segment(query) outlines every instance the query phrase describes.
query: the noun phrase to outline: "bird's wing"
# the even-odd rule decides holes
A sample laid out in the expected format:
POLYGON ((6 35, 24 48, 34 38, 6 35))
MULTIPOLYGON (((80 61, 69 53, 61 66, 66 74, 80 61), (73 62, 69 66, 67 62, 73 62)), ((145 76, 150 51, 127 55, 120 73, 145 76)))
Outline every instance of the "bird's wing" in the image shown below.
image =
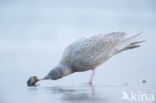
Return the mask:
POLYGON ((71 51, 69 55, 72 59, 72 60, 80 65, 89 66, 95 65, 99 65, 99 64, 103 63, 104 60, 108 59, 109 56, 110 58, 110 54, 112 50, 126 35, 126 33, 124 32, 111 32, 113 33, 103 34, 99 34, 86 39, 84 39, 75 43, 72 44, 70 48, 72 52, 71 51))
POLYGON ((73 54, 73 50, 78 46, 83 43, 86 39, 87 38, 82 37, 84 38, 81 38, 74 42, 68 46, 66 48, 64 51, 64 53, 63 53, 61 61, 65 62, 69 62, 70 63, 72 61, 74 61, 72 60, 76 58, 71 54, 73 54))

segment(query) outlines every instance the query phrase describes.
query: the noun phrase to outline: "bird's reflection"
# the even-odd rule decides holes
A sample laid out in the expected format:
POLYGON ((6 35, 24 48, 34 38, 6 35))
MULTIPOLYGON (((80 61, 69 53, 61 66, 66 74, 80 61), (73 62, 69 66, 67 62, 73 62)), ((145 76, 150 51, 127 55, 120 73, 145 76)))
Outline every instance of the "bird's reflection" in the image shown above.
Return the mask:
POLYGON ((59 93, 57 94, 61 94, 62 97, 60 98, 66 101, 95 101, 100 100, 100 99, 96 93, 95 87, 92 85, 88 86, 67 86, 57 87, 59 86, 55 87, 46 87, 47 90, 48 88, 48 92, 50 89, 50 93, 54 94, 52 95, 59 93))

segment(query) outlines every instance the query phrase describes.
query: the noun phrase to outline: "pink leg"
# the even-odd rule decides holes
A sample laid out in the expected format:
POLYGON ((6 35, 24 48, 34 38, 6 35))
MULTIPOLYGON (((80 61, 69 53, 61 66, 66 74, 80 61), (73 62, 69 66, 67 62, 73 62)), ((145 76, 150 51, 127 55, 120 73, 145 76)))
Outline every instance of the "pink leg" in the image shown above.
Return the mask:
POLYGON ((92 72, 90 79, 87 84, 92 85, 92 82, 94 78, 96 71, 97 70, 93 69, 92 72))

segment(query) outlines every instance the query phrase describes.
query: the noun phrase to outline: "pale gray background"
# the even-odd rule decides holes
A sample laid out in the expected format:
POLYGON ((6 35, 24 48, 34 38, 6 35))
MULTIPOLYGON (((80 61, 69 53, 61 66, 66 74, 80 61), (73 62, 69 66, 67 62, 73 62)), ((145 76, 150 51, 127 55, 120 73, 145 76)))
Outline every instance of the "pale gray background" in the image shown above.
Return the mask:
POLYGON ((117 102, 115 103, 128 102, 121 100, 122 92, 124 90, 128 92, 132 90, 156 94, 156 67, 155 63, 156 51, 156 0, 80 0, 0 0, 0 103, 34 103, 32 102, 41 103, 50 103, 55 102, 59 103, 64 102, 91 102, 110 103, 117 102), (94 82, 94 87, 85 86, 80 83, 85 83, 88 79, 91 73, 90 71, 80 73, 76 73, 56 81, 46 81, 40 82, 40 86, 36 88, 29 88, 26 86, 26 82, 29 77, 36 74, 39 78, 45 76, 59 61, 65 47, 74 41, 82 37, 88 37, 100 33, 107 33, 114 31, 125 31, 131 35, 144 31, 144 34, 140 37, 148 42, 143 43, 141 48, 125 52, 115 56, 97 68, 97 73, 94 82), (141 80, 146 80, 148 83, 142 84, 141 80))

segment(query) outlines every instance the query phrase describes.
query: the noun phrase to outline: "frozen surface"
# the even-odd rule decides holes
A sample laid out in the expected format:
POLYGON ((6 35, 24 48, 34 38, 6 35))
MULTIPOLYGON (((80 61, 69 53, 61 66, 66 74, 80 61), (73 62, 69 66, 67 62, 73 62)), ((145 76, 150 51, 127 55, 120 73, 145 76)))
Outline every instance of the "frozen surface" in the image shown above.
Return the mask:
MULTIPOLYGON (((81 0, 68 0, 64 1, 40 0, 7 0, 3 1, 0 1, 0 103, 60 103, 64 102, 71 103, 77 102, 78 103, 88 103, 92 102, 97 103, 129 103, 129 101, 121 99, 123 90, 129 94, 132 91, 150 94, 156 94, 156 67, 155 63, 156 51, 156 19, 156 11, 155 0, 113 0, 106 1, 104 0, 98 0, 94 1, 88 0, 85 1, 81 0), (38 87, 32 87, 30 88, 26 86, 26 82, 29 77, 36 74, 39 77, 43 77, 58 63, 62 53, 66 46, 72 42, 82 37, 87 37, 99 33, 111 32, 113 31, 125 31, 132 35, 141 31, 145 31, 141 38, 146 40, 147 42, 143 43, 141 47, 135 50, 127 51, 115 56, 97 68, 97 72, 94 81, 94 86, 87 86, 84 84, 88 79, 91 73, 90 71, 79 73, 75 73, 56 81, 46 81, 40 82, 38 87), (146 83, 142 83, 143 79, 147 81, 146 83)), ((145 103, 148 101, 144 101, 141 103, 145 103)))

